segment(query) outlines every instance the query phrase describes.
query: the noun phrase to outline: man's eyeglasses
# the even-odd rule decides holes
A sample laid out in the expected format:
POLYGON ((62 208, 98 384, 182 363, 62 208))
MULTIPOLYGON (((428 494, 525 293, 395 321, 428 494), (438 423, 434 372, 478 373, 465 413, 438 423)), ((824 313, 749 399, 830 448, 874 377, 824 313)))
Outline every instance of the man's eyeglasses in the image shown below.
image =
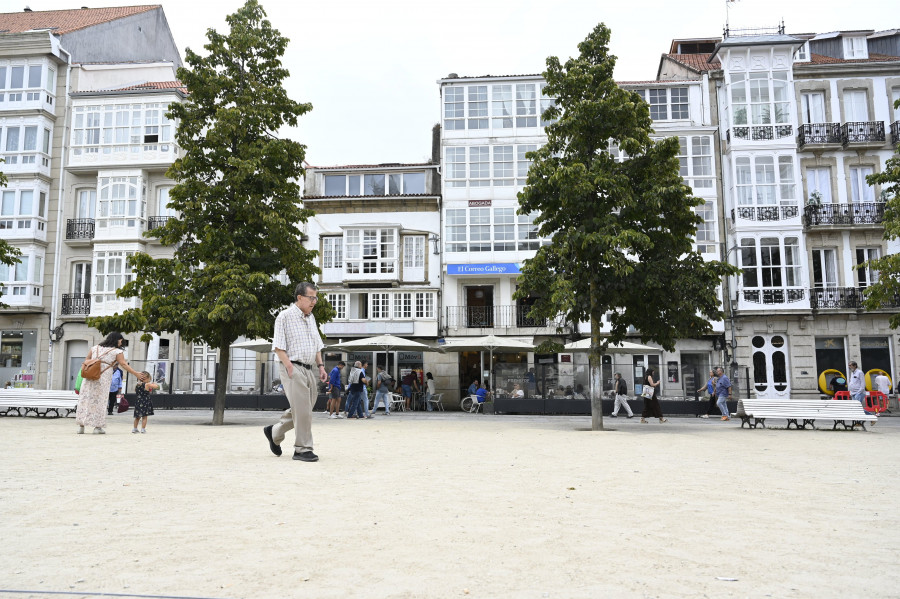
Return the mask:
POLYGON ((302 297, 306 298, 307 299, 312 303, 316 303, 317 302, 319 298, 318 295, 312 296, 303 295, 302 297))

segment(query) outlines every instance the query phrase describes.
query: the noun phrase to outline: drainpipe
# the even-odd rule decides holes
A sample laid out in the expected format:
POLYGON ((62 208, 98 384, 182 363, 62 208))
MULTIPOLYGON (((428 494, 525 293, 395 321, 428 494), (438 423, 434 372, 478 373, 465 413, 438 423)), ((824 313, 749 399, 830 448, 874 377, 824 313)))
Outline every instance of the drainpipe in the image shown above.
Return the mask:
MULTIPOLYGON (((51 290, 52 295, 50 321, 50 331, 56 327, 57 317, 59 306, 59 285, 61 266, 60 261, 61 257, 65 188, 65 183, 68 129, 70 114, 70 97, 69 92, 72 64, 71 55, 60 46, 59 50, 66 55, 65 107, 64 112, 61 149, 57 215, 57 230, 54 260, 54 272, 51 290)), ((53 341, 51 340, 48 347, 48 365, 46 389, 52 389, 53 367, 53 341)), ((65 380, 61 387, 65 388, 65 380)))

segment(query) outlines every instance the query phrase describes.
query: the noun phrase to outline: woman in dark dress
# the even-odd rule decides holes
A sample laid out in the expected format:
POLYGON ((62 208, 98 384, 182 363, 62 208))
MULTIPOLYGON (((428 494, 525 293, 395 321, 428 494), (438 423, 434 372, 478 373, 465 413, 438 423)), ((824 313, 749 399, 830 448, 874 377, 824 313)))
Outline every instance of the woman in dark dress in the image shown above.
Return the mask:
POLYGON ((642 413, 641 423, 647 423, 646 418, 650 416, 659 418, 660 424, 668 421, 663 417, 659 400, 659 386, 660 382, 657 377, 655 370, 651 368, 647 370, 644 380, 644 385, 649 386, 653 388, 653 394, 651 398, 644 398, 644 405, 642 413))
MULTIPOLYGON (((154 414, 151 393, 159 388, 158 384, 150 382, 139 382, 135 388, 136 398, 134 410, 134 423, 132 433, 146 433, 147 417, 154 414), (139 432, 138 428, 138 424, 141 420, 141 428, 139 432)), ((151 378, 149 372, 141 372, 142 377, 149 381, 151 378)))

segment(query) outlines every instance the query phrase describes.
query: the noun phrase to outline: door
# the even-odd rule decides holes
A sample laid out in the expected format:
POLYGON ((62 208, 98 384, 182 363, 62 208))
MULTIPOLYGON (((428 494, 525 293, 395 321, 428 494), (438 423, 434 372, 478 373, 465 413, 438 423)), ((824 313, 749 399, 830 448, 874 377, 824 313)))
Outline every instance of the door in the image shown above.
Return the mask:
POLYGON ((474 328, 493 327, 493 286, 465 286, 466 299, 467 326, 474 328))
POLYGON ((65 389, 74 389, 77 377, 80 371, 81 366, 89 350, 88 341, 71 341, 66 344, 67 366, 67 371, 65 374, 65 389))
POLYGON ((821 168, 811 168, 807 169, 807 181, 809 197, 811 198, 816 197, 820 204, 831 204, 832 202, 830 167, 823 167, 821 168))
POLYGON ((878 271, 869 266, 862 266, 869 261, 878 259, 880 256, 880 248, 856 248, 856 258, 858 286, 860 289, 868 287, 878 281, 878 271))
POLYGON ((78 201, 76 207, 76 219, 95 219, 96 191, 92 189, 90 190, 81 190, 78 195, 78 201))
POLYGON ((844 92, 845 122, 865 122, 869 121, 868 114, 867 95, 865 90, 848 90, 844 92))
POLYGON ((816 249, 812 250, 813 275, 813 283, 815 288, 833 288, 838 287, 838 282, 836 260, 836 249, 829 248, 827 249, 816 249))
POLYGON ((72 293, 76 295, 76 297, 84 297, 77 294, 90 294, 91 272, 91 262, 84 262, 82 263, 75 263, 73 266, 73 276, 72 293))
POLYGON ((825 123, 825 98, 823 92, 806 92, 801 94, 801 120, 803 124, 825 123))
POLYGON ((207 345, 192 345, 192 376, 191 383, 192 391, 212 392, 215 388, 215 376, 217 355, 215 350, 210 349, 207 345))
POLYGON ((850 167, 851 183, 851 195, 853 203, 871 203, 875 201, 874 194, 874 189, 867 182, 865 178, 873 174, 873 167, 850 167))
POLYGON ((751 341, 753 348, 752 360, 753 362, 755 390, 758 398, 773 399, 785 398, 790 396, 790 387, 787 379, 788 363, 787 341, 784 335, 758 335, 753 337, 751 341))

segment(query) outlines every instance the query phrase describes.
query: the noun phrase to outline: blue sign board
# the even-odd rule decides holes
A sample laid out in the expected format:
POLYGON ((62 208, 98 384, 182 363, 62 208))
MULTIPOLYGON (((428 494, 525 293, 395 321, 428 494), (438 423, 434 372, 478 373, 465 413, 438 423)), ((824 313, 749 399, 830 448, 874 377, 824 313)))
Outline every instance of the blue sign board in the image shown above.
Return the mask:
POLYGON ((510 274, 520 274, 521 272, 517 263, 489 263, 485 264, 447 264, 447 275, 487 275, 510 274))

